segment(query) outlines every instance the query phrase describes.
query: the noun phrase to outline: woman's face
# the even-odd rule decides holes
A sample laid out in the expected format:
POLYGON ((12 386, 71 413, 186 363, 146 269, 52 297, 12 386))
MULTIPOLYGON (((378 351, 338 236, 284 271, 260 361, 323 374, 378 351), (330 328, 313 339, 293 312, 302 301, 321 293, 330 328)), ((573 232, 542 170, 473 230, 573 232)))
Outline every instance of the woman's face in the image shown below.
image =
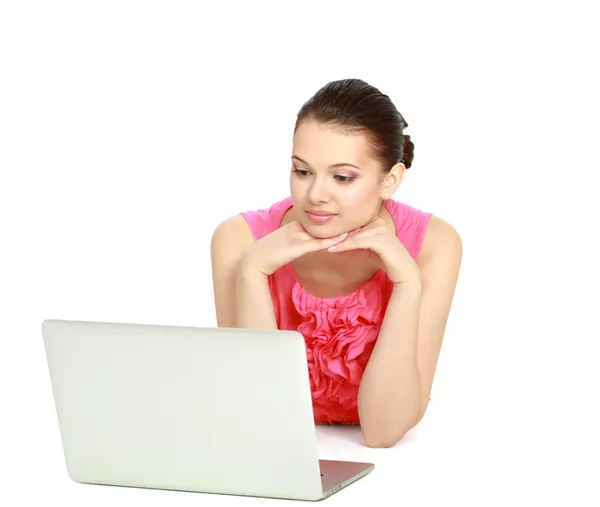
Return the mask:
POLYGON ((291 164, 290 189, 296 218, 311 235, 321 238, 335 236, 366 224, 378 214, 384 190, 384 180, 386 176, 379 162, 371 157, 371 149, 365 135, 347 133, 336 127, 320 124, 315 121, 303 121, 298 127, 294 138, 291 164), (326 216, 315 215, 310 212, 318 212, 331 214, 326 216))

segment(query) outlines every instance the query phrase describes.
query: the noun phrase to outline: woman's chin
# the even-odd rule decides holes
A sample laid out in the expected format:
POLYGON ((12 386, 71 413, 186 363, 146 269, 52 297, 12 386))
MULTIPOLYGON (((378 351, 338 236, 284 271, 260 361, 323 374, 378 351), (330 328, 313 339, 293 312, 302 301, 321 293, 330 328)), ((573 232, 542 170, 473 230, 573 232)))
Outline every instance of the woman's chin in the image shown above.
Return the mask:
POLYGON ((328 227, 321 225, 316 225, 310 222, 302 224, 308 233, 314 237, 320 239, 325 239, 335 237, 347 231, 344 230, 340 230, 339 226, 334 228, 335 227, 328 227))

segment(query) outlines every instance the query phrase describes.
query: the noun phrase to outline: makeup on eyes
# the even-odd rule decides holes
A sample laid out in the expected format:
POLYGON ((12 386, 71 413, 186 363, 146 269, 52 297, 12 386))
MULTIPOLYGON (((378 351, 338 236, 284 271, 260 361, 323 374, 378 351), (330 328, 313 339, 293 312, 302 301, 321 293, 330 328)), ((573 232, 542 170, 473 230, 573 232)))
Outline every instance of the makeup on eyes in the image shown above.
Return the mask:
MULTIPOLYGON (((334 177, 339 183, 346 184, 350 183, 356 179, 357 175, 355 174, 335 174, 334 177)), ((300 177, 306 177, 310 171, 306 169, 298 168, 294 167, 292 171, 300 177)))

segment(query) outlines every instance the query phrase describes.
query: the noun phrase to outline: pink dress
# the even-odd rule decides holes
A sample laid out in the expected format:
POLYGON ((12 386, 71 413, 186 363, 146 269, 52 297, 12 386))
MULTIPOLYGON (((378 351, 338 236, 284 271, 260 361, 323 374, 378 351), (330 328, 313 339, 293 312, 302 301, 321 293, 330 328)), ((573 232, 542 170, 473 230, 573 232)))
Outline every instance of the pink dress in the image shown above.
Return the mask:
MULTIPOLYGON (((278 329, 299 331, 305 338, 315 421, 318 424, 359 424, 358 403, 358 390, 362 376, 375 344, 392 290, 392 284, 383 268, 354 293, 334 298, 319 298, 307 293, 295 278, 291 264, 287 264, 270 276, 268 280, 278 329)), ((397 236, 415 261, 420 251, 425 231, 431 214, 394 200, 390 199, 383 201, 395 223, 397 236)), ((266 208, 242 212, 256 240, 278 229, 284 216, 293 204, 291 196, 266 208)))

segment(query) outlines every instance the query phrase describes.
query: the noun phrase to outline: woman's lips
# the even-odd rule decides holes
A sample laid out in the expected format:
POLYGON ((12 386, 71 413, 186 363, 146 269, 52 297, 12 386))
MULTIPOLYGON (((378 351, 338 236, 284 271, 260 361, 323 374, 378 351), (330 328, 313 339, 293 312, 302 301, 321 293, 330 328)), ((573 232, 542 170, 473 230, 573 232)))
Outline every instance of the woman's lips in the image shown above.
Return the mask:
POLYGON ((320 224, 328 222, 333 219, 336 215, 334 214, 315 214, 307 211, 306 213, 308 217, 312 222, 320 224))

